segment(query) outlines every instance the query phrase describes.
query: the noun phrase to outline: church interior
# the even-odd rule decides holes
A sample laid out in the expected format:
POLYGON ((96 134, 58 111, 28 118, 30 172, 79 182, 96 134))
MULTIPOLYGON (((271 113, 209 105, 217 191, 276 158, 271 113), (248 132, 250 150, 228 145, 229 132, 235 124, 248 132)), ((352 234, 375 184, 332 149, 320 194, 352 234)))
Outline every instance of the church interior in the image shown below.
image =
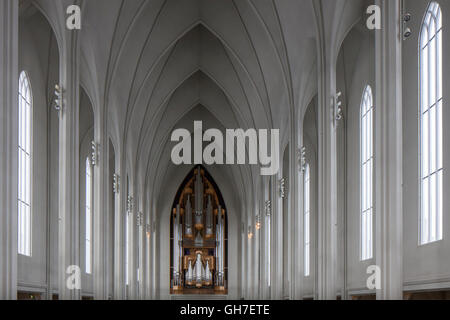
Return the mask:
POLYGON ((450 300, 450 214, 450 199, 443 196, 450 187, 450 126, 443 126, 450 113, 450 69, 446 61, 450 54, 450 0, 0 0, 0 267, 0 300, 401 300, 450 300), (260 175, 261 164, 173 164, 171 133, 181 127, 192 133, 194 121, 202 121, 204 129, 279 129, 279 171, 273 176, 260 175))

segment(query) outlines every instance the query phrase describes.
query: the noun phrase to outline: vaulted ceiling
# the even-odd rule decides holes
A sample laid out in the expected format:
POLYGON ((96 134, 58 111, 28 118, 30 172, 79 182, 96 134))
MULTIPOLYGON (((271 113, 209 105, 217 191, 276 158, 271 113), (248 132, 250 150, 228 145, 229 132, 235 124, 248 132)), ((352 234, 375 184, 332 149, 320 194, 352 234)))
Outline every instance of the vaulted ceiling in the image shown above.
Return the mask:
MULTIPOLYGON (((83 0, 82 5, 83 15, 80 35, 81 51, 81 81, 95 108, 106 106, 109 118, 110 134, 118 152, 126 155, 130 167, 134 168, 137 185, 154 199, 161 198, 163 181, 173 181, 173 170, 179 170, 180 177, 190 169, 173 166, 169 160, 171 146, 170 135, 173 129, 183 127, 192 130, 193 120, 204 120, 206 126, 225 128, 279 128, 281 137, 287 137, 295 109, 306 107, 317 89, 317 41, 325 40, 338 46, 353 23, 360 17, 361 9, 351 0, 111 0, 83 0), (317 32, 324 34, 320 38, 317 32)), ((230 190, 236 190, 239 206, 251 200, 259 180, 259 169, 250 167, 224 167, 218 169, 228 182, 230 190), (251 180, 254 188, 243 188, 251 180)), ((49 0, 37 0, 42 10, 47 10, 50 19, 55 10, 49 0)))

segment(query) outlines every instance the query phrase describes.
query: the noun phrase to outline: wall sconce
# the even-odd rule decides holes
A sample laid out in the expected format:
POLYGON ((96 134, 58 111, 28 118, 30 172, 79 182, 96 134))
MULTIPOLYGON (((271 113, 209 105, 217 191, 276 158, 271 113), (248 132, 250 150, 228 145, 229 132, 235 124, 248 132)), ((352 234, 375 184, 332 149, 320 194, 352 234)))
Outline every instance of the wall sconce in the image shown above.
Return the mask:
POLYGON ((133 210, 133 197, 129 196, 128 195, 127 202, 127 210, 128 216, 133 210))
POLYGON ((287 179, 283 178, 279 180, 279 188, 280 196, 281 198, 285 198, 287 190, 286 185, 286 180, 287 179))
POLYGON ((146 232, 146 235, 148 239, 151 237, 151 226, 150 224, 146 224, 145 228, 146 232))
POLYGON ((248 239, 250 240, 252 239, 254 234, 253 233, 251 226, 249 226, 248 229, 248 239))
POLYGON ((258 215, 256 217, 256 224, 255 226, 256 230, 260 230, 261 228, 261 217, 262 216, 258 215))
POLYGON ((92 152, 91 157, 92 165, 95 166, 98 164, 98 144, 94 141, 92 141, 91 144, 92 152))
POLYGON ((116 195, 117 194, 119 193, 120 183, 120 176, 118 174, 114 174, 113 177, 113 191, 116 195))
POLYGON ((63 107, 63 89, 59 86, 61 85, 56 84, 55 86, 54 99, 54 108, 59 114, 63 107))
POLYGON ((411 20, 411 14, 407 13, 403 15, 403 19, 402 23, 403 29, 403 40, 407 40, 412 34, 412 30, 408 27, 407 26, 408 22, 412 21, 411 20))
POLYGON ((342 97, 342 92, 338 92, 333 98, 332 96, 332 116, 333 126, 336 127, 339 121, 343 119, 342 102, 340 101, 341 95, 342 97))
POLYGON ((142 226, 143 222, 143 214, 142 212, 138 212, 136 222, 137 222, 137 226, 139 227, 142 226))
POLYGON ((268 199, 265 203, 265 214, 266 216, 270 216, 271 214, 271 201, 269 200, 268 199))
POLYGON ((304 173, 306 169, 306 147, 304 146, 300 148, 299 153, 299 166, 302 173, 304 173))

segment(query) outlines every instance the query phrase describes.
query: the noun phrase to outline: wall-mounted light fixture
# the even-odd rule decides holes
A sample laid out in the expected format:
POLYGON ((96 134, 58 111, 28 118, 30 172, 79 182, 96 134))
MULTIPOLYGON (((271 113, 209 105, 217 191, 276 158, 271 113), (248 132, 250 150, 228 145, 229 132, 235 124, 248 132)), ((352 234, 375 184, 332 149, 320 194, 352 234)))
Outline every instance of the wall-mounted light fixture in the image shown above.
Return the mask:
POLYGON ((252 239, 254 234, 253 233, 252 227, 250 225, 248 228, 248 239, 250 240, 252 239))
POLYGON ((92 165, 95 166, 98 164, 98 157, 99 159, 98 152, 98 144, 94 141, 91 142, 91 147, 92 151, 91 158, 92 165))
POLYGON ((113 191, 116 195, 117 194, 119 193, 120 183, 120 176, 118 174, 114 174, 113 177, 113 191))
POLYGON ((410 27, 408 27, 408 24, 411 20, 411 14, 407 13, 406 12, 403 16, 402 22, 403 30, 403 40, 407 40, 412 34, 412 31, 410 27))
POLYGON ((258 215, 256 217, 256 222, 255 226, 256 230, 260 230, 261 228, 261 217, 262 216, 258 215))
POLYGON ((267 200, 265 203, 265 214, 266 216, 270 216, 271 214, 271 200, 267 200))
POLYGON ((304 146, 299 149, 299 167, 301 172, 304 173, 306 169, 306 147, 304 146))
POLYGON ((142 212, 138 212, 136 220, 137 224, 138 227, 142 226, 143 222, 143 214, 142 212))
POLYGON ((332 111, 332 116, 333 126, 336 128, 339 121, 343 119, 342 101, 340 100, 342 96, 342 92, 337 92, 336 95, 332 97, 332 107, 331 105, 332 111))
POLYGON ((132 196, 128 196, 127 201, 127 214, 130 215, 132 213, 133 209, 133 198, 132 196))
POLYGON ((56 111, 59 113, 62 111, 63 105, 63 90, 60 85, 56 84, 55 87, 54 98, 53 105, 56 111))
POLYGON ((151 236, 151 226, 150 224, 146 224, 145 229, 147 238, 149 239, 151 236))
POLYGON ((286 178, 283 178, 279 180, 279 190, 280 196, 281 198, 285 198, 286 196, 287 189, 286 184, 286 178))

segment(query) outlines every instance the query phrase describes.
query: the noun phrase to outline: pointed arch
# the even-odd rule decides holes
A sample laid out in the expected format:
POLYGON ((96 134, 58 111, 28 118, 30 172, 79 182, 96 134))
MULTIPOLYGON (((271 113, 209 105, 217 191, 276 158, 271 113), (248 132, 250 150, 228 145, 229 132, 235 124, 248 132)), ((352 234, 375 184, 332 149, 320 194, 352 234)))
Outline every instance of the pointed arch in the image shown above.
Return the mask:
POLYGON ((208 294, 213 293, 228 294, 228 225, 227 210, 221 193, 215 181, 203 166, 196 166, 186 177, 178 190, 174 200, 170 218, 170 288, 172 294, 187 294, 191 293, 208 294))

